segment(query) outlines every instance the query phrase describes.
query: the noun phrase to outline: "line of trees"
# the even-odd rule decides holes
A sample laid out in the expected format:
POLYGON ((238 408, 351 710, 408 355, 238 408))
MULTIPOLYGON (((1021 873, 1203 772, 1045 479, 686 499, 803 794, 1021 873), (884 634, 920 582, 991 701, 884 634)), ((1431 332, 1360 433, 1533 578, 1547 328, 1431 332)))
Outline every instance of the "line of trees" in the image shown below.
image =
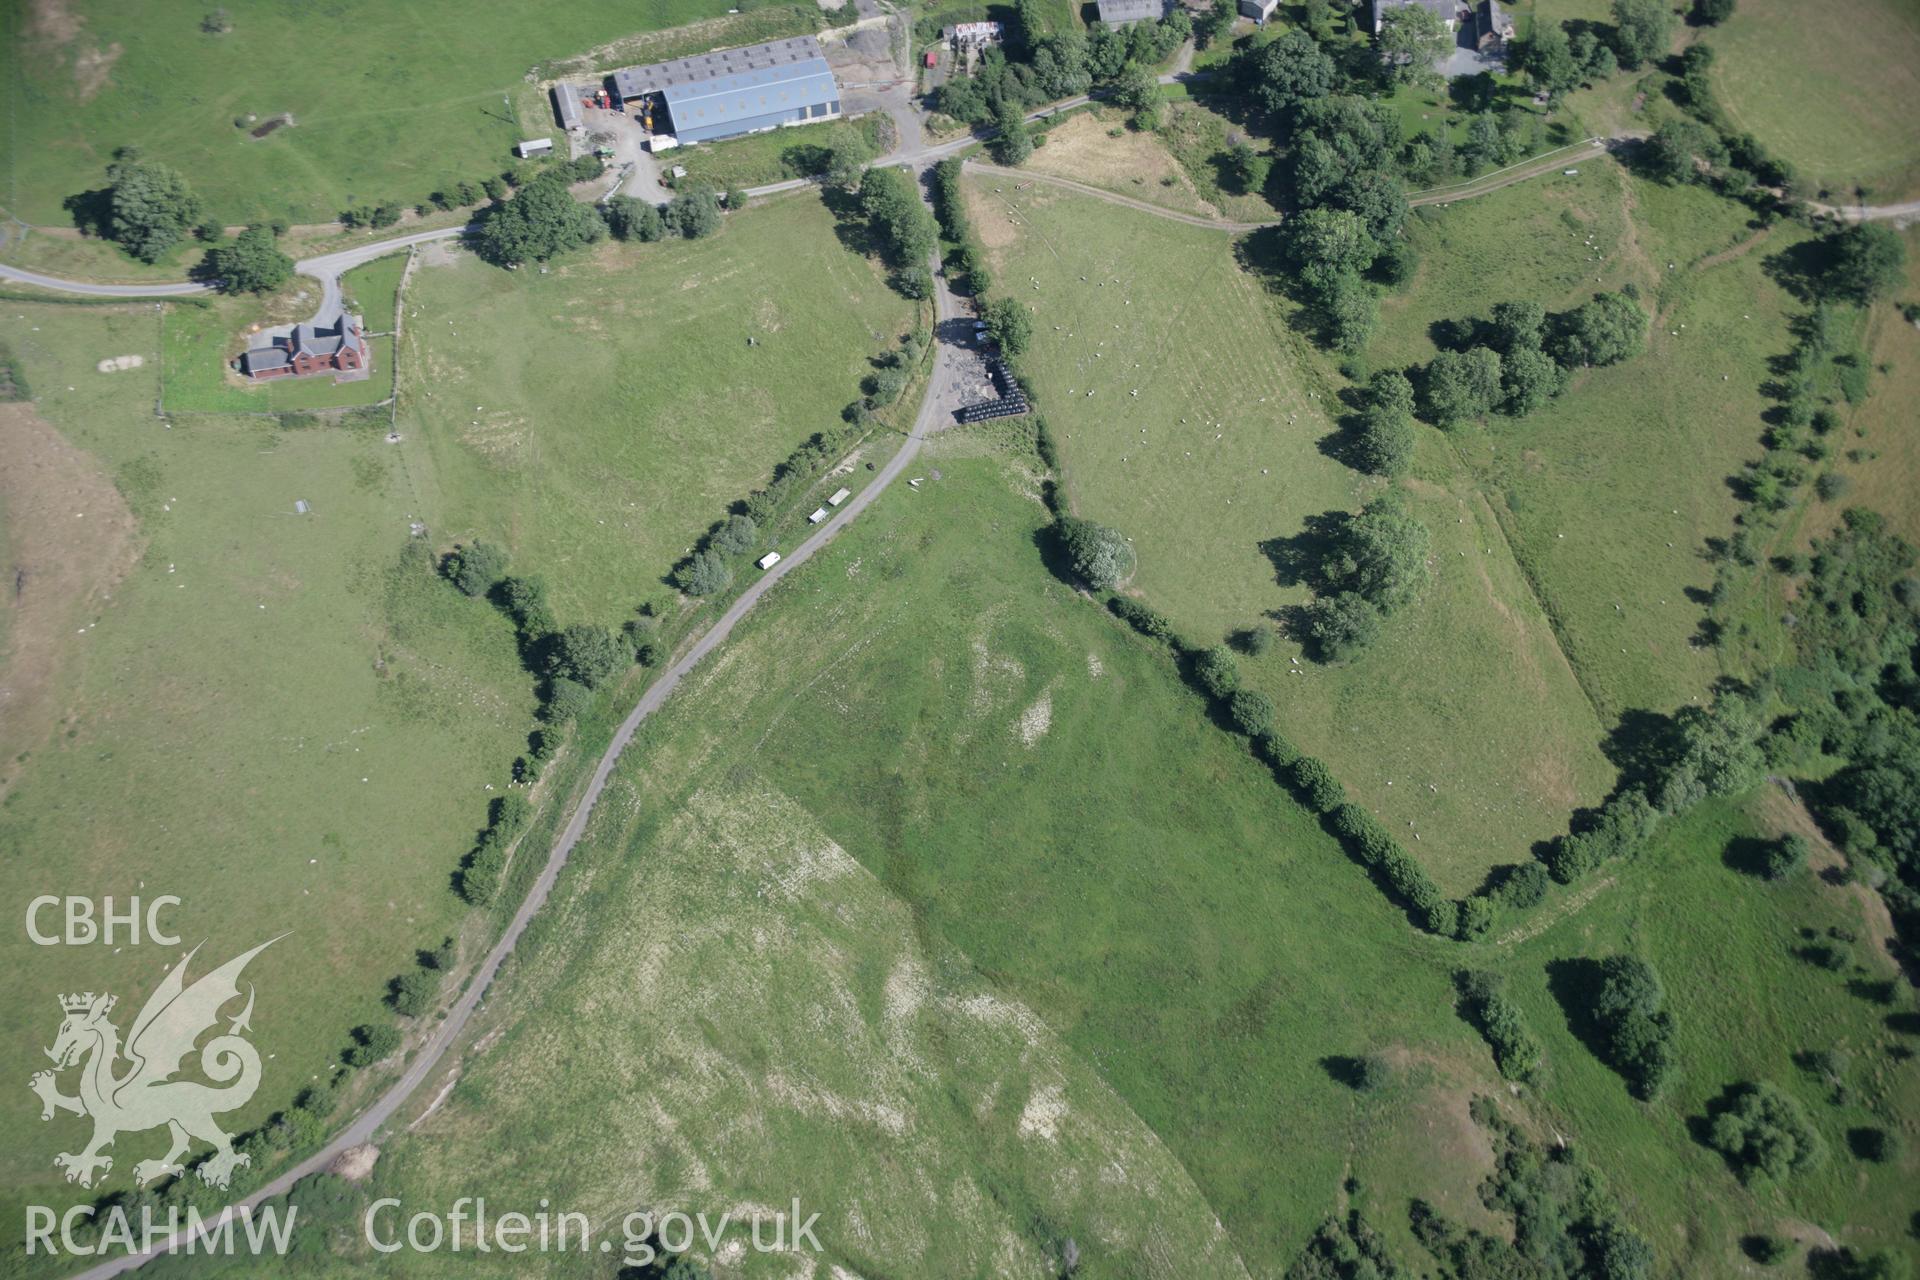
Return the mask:
POLYGON ((957 289, 977 298, 984 296, 991 288, 991 274, 967 213, 961 181, 964 163, 962 157, 952 157, 938 163, 932 170, 930 184, 933 207, 942 234, 953 247, 945 255, 944 268, 948 281, 957 289))
POLYGON ((1399 121, 1389 104, 1350 96, 1328 97, 1332 60, 1299 31, 1293 31, 1253 53, 1251 95, 1285 123, 1292 140, 1288 160, 1297 211, 1283 232, 1288 258, 1295 271, 1297 286, 1319 317, 1322 338, 1332 349, 1353 356, 1365 349, 1377 317, 1378 286, 1411 279, 1416 261, 1401 232, 1409 209, 1396 157, 1400 144, 1399 121))
POLYGON ((900 168, 869 168, 860 180, 859 201, 883 260, 892 270, 892 281, 896 289, 909 298, 924 299, 932 294, 932 279, 926 264, 938 241, 937 227, 910 174, 900 168))
POLYGON ((220 288, 226 292, 270 293, 286 285, 294 273, 294 260, 280 249, 273 227, 255 224, 247 228, 227 244, 218 245, 209 251, 204 271, 218 281, 220 288))
MULTIPOLYGON (((1047 102, 1084 95, 1098 88, 1112 91, 1121 103, 1132 108, 1141 127, 1157 127, 1160 95, 1152 70, 1195 34, 1193 22, 1180 8, 1162 20, 1137 22, 1116 31, 1099 24, 1084 32, 1072 26, 1056 33, 1052 28, 1050 7, 1035 0, 1021 0, 1006 46, 986 49, 975 75, 950 77, 934 95, 935 110, 970 125, 995 127, 1024 136, 1024 114, 1047 102)), ((1002 150, 1006 163, 1018 163, 1024 154, 1012 159, 1002 150)))
POLYGON ((551 171, 533 180, 488 212, 476 236, 476 248, 483 258, 498 265, 509 266, 530 262, 541 262, 596 242, 606 235, 606 224, 593 207, 574 200, 563 177, 551 171))
POLYGON ((489 808, 489 821, 462 865, 459 875, 459 893, 472 905, 486 905, 496 897, 510 847, 527 826, 532 816, 532 806, 521 793, 511 791, 494 798, 489 808))
POLYGON ((1550 315, 1537 302, 1525 301, 1502 302, 1494 307, 1489 322, 1467 321, 1455 326, 1456 347, 1439 352, 1421 373, 1425 418, 1446 429, 1495 411, 1522 418, 1563 392, 1574 369, 1611 365, 1629 359, 1644 349, 1650 317, 1637 301, 1638 289, 1630 283, 1617 292, 1600 293, 1569 312, 1550 315))

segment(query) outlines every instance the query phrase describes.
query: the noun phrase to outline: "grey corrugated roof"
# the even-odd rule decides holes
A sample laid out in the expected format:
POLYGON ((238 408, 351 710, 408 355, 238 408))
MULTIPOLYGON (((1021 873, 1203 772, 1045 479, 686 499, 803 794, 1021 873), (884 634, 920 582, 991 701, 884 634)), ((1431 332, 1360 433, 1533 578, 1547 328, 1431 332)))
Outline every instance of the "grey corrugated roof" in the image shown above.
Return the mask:
POLYGON ((1165 0, 1098 0, 1099 19, 1104 23, 1121 23, 1145 20, 1157 20, 1164 16, 1166 9, 1165 0))
POLYGON ((663 92, 676 130, 706 129, 736 121, 833 101, 839 96, 832 71, 824 59, 818 58, 794 64, 756 69, 682 86, 668 86, 663 92))
POLYGON ((746 72, 824 59, 819 41, 810 35, 787 39, 629 68, 614 72, 612 77, 615 89, 624 100, 746 72))
POLYGON ((290 356, 284 347, 274 346, 248 349, 242 356, 242 371, 249 373, 260 370, 284 367, 290 363, 290 356))
POLYGON ((559 120, 563 128, 571 129, 581 127, 583 123, 582 108, 580 93, 577 87, 568 83, 562 82, 554 85, 553 94, 557 107, 559 120))

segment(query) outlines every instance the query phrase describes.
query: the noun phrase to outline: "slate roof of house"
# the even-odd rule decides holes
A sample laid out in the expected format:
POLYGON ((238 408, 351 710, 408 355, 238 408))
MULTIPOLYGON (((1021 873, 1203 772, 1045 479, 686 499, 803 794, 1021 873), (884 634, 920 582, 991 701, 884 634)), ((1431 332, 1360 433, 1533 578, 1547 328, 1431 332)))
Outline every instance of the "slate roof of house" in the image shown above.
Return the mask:
POLYGON ((363 322, 360 316, 343 312, 332 326, 317 326, 311 323, 300 323, 283 337, 274 337, 268 345, 248 349, 241 357, 242 372, 250 373, 286 367, 291 364, 296 353, 331 358, 343 349, 364 353, 363 322))
POLYGON ((1166 9, 1165 0, 1098 0, 1098 9, 1100 21, 1108 23, 1124 23, 1145 20, 1157 20, 1164 16, 1166 9))
POLYGON ((361 318, 343 312, 332 326, 323 327, 304 322, 296 326, 290 339, 294 353, 330 357, 344 349, 359 351, 364 347, 359 331, 362 327, 361 318))

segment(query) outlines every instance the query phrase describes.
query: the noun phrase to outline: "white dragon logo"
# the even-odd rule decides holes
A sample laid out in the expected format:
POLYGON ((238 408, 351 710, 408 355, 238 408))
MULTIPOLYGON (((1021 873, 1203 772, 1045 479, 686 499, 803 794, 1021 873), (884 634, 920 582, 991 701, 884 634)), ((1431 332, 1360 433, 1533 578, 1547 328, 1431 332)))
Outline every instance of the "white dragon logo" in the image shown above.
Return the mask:
POLYGON ((261 1062, 255 1047, 239 1033, 249 1030, 255 996, 249 984, 245 1009, 231 1019, 227 1034, 214 1036, 200 1051, 199 1070, 215 1084, 173 1079, 201 1035, 218 1023, 221 1009, 240 994, 237 980, 244 967, 277 937, 233 959, 188 986, 184 975, 198 947, 168 973, 134 1020, 122 1050, 119 1031, 108 1019, 118 998, 90 992, 59 998, 65 1016, 53 1047, 46 1051, 56 1068, 35 1073, 29 1086, 43 1102, 42 1120, 51 1120, 57 1110, 92 1117, 93 1137, 81 1153, 60 1153, 53 1161, 69 1180, 87 1188, 112 1169, 112 1159, 101 1152, 121 1133, 167 1126, 172 1146, 161 1159, 139 1161, 132 1170, 137 1185, 185 1171, 181 1159, 195 1138, 216 1148, 198 1171, 208 1185, 226 1189, 235 1168, 250 1163, 249 1156, 233 1151, 231 1137, 214 1120, 214 1114, 240 1108, 252 1098, 261 1079, 261 1062), (55 1076, 84 1060, 76 1097, 60 1094, 55 1076), (123 1058, 132 1066, 116 1076, 115 1065, 123 1058))

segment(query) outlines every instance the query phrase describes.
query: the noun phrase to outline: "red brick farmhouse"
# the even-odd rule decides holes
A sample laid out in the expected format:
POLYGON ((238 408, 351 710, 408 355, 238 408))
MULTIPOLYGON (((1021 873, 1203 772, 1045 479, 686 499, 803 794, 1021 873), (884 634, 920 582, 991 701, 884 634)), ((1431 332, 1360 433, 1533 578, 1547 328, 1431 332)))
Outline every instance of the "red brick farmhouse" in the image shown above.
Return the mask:
POLYGON ((249 349, 240 357, 239 368, 244 375, 256 379, 323 374, 343 374, 363 372, 370 367, 370 356, 363 337, 361 317, 343 312, 331 327, 305 323, 294 326, 290 332, 273 337, 269 345, 249 349))

